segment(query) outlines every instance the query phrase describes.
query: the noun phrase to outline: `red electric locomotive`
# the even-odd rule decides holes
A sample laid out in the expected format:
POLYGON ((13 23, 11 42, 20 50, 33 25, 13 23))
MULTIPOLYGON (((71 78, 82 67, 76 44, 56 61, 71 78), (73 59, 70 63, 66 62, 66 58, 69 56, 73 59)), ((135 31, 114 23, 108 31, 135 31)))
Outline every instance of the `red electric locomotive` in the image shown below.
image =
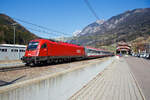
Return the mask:
POLYGON ((71 44, 63 42, 51 40, 45 39, 38 39, 30 41, 26 49, 25 55, 23 56, 22 61, 26 63, 26 65, 32 65, 44 63, 49 63, 54 62, 65 61, 73 59, 81 59, 85 57, 85 51, 83 46, 79 46, 74 44, 71 44))

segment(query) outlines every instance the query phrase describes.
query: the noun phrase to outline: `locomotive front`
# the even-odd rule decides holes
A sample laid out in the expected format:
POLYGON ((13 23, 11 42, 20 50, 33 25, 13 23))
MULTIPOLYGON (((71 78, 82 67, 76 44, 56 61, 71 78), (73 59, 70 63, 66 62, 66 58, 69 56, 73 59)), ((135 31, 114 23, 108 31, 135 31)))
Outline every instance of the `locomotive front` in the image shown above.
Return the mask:
POLYGON ((29 42, 28 46, 27 46, 25 54, 22 59, 23 62, 27 64, 25 65, 31 65, 29 64, 33 65, 37 63, 39 54, 39 49, 40 45, 39 47, 39 41, 33 41, 29 42))

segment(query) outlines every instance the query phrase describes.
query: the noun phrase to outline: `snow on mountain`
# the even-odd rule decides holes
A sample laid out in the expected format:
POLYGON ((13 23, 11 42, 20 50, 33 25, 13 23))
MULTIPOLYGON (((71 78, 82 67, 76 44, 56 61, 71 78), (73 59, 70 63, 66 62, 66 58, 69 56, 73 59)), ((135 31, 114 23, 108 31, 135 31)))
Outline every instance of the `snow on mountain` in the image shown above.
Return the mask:
POLYGON ((73 36, 76 36, 74 37, 79 36, 80 36, 81 30, 75 30, 77 31, 73 32, 73 36))

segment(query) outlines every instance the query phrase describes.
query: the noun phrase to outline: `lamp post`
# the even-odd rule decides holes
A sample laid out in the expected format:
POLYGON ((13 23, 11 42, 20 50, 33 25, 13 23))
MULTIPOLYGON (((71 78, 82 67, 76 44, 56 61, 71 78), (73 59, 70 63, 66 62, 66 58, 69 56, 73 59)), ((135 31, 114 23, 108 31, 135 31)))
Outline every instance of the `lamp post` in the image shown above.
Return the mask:
POLYGON ((17 23, 13 23, 12 25, 14 30, 14 45, 15 43, 15 37, 16 33, 15 35, 15 30, 17 23))

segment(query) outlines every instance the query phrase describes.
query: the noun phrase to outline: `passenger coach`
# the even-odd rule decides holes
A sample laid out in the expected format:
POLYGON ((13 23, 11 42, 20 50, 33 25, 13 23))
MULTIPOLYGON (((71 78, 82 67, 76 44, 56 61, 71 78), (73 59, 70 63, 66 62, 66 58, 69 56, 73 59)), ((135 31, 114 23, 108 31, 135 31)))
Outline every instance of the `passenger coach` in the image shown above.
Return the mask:
POLYGON ((19 45, 5 44, 0 44, 0 61, 7 60, 18 60, 22 58, 24 56, 26 47, 25 45, 19 45))

